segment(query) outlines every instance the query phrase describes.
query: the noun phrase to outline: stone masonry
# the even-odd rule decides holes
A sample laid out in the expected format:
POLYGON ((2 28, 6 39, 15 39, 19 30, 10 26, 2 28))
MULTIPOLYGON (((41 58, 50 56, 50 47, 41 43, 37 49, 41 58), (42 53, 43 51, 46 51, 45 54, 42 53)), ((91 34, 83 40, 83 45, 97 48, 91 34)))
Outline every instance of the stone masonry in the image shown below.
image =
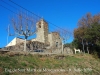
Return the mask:
MULTIPOLYGON (((57 50, 61 51, 62 43, 60 36, 58 32, 53 32, 49 33, 48 23, 43 19, 42 19, 36 23, 36 27, 37 31, 36 34, 36 38, 34 39, 29 40, 31 41, 31 44, 27 44, 27 50, 33 50, 37 48, 38 49, 43 49, 43 48, 51 50, 52 48, 53 52, 57 52, 57 50)), ((14 45, 19 46, 16 48, 20 49, 18 48, 22 47, 17 45, 21 42, 21 43, 25 41, 24 40, 19 38, 14 38, 6 47, 10 46, 14 46, 14 45)))

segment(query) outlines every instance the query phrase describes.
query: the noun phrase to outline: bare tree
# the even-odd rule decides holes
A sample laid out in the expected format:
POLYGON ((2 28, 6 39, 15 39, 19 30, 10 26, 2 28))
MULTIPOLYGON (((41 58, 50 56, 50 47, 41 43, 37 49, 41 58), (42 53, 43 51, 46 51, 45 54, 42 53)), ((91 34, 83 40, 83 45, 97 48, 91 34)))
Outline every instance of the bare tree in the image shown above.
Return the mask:
POLYGON ((34 35, 36 32, 36 21, 37 20, 33 19, 34 18, 23 13, 19 13, 16 17, 12 18, 11 22, 12 20, 12 25, 14 29, 16 35, 20 36, 24 36, 25 40, 24 45, 24 51, 26 51, 26 41, 28 37, 34 35))

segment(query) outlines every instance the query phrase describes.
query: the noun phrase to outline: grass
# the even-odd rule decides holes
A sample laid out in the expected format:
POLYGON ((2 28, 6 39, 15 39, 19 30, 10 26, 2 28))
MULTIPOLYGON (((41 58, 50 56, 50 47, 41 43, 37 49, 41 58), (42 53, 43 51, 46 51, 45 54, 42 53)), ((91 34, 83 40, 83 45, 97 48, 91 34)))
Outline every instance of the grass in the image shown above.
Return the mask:
POLYGON ((35 55, 27 54, 29 55, 25 55, 13 56, 12 57, 8 55, 0 55, 0 75, 34 75, 32 74, 37 75, 100 75, 100 59, 96 59, 92 57, 92 56, 88 54, 82 55, 83 54, 78 54, 71 56, 64 56, 64 57, 59 59, 60 56, 61 58, 61 55, 52 55, 48 56, 42 55, 35 55), (59 57, 57 58, 54 57, 59 57))

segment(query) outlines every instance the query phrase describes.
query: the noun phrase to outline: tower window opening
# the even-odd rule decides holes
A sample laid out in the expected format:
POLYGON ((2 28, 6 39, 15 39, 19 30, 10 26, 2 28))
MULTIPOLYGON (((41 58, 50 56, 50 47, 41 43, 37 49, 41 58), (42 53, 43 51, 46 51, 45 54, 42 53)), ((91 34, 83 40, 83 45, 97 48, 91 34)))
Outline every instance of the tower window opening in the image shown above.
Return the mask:
POLYGON ((41 25, 39 25, 39 28, 41 28, 41 25))

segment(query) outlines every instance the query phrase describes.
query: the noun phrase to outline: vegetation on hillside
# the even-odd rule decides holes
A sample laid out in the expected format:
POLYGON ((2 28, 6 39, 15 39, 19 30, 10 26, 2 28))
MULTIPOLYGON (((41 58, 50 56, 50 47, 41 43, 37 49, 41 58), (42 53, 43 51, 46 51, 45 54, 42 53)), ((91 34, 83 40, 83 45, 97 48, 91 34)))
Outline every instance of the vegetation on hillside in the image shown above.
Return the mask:
POLYGON ((91 55, 87 54, 83 55, 84 54, 78 54, 71 56, 55 55, 30 55, 32 54, 24 55, 14 55, 14 56, 6 54, 7 55, 0 55, 0 75, 34 75, 32 74, 37 75, 99 75, 100 73, 100 60, 98 59, 93 58, 91 55))

